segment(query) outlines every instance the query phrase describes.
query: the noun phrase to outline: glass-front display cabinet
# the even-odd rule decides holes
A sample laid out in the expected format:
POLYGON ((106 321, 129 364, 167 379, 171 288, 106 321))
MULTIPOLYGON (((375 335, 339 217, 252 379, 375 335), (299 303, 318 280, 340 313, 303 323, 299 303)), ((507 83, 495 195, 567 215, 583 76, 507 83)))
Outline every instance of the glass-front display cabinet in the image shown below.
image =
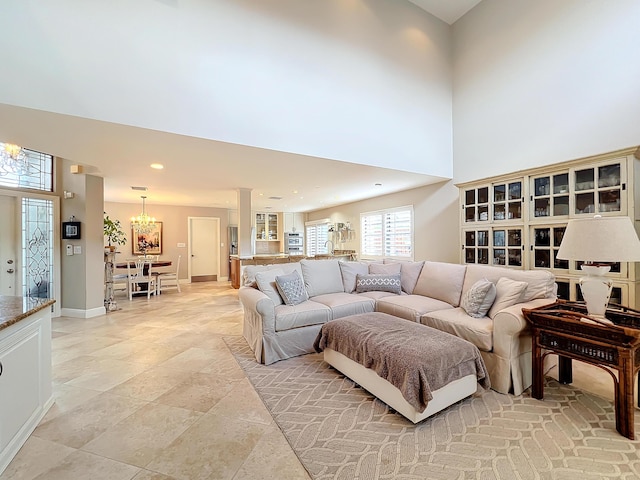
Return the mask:
POLYGON ((255 224, 256 240, 278 240, 278 215, 275 213, 256 213, 255 219, 255 224))
POLYGON ((465 263, 487 264, 501 266, 505 266, 522 267, 523 263, 522 250, 523 252, 522 233, 522 228, 493 228, 489 229, 464 230, 464 243, 463 247, 464 251, 465 263))

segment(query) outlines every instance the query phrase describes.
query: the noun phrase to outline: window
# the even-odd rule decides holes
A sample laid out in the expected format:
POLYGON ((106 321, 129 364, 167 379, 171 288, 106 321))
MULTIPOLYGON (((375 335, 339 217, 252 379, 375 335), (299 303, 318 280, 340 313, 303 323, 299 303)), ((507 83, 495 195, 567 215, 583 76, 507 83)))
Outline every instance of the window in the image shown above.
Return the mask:
POLYGON ((327 241, 329 240, 329 235, 328 231, 329 225, 329 219, 310 222, 305 223, 306 249, 306 255, 310 256, 328 253, 327 241))
POLYGON ((361 256, 368 258, 394 258, 413 259, 413 207, 401 207, 396 209, 364 213, 360 215, 361 225, 361 256))
MULTIPOLYGON (((17 188, 26 188, 52 192, 53 190, 53 158, 51 155, 21 148, 21 152, 26 156, 26 163, 28 166, 24 169, 17 169, 14 164, 6 164, 0 163, 0 185, 17 188)), ((5 144, 0 142, 0 150, 5 149, 5 144)))

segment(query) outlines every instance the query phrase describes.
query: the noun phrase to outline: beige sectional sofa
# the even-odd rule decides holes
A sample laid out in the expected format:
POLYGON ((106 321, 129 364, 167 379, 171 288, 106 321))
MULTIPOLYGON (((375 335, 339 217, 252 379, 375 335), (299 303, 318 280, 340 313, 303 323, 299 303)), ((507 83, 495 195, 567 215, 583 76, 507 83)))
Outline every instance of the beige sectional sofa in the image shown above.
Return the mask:
POLYGON ((485 361, 493 389, 499 392, 519 394, 531 385, 531 337, 521 312, 522 308, 533 308, 554 302, 556 298, 555 277, 548 271, 525 271, 482 265, 461 265, 439 262, 389 262, 384 264, 360 262, 339 262, 335 260, 303 260, 297 263, 246 267, 243 273, 243 284, 238 293, 244 309, 243 334, 259 362, 269 364, 294 356, 313 352, 313 343, 322 325, 331 320, 354 314, 378 311, 420 323, 461 337, 477 346, 485 361), (499 287, 497 297, 487 315, 477 318, 472 317, 460 305, 469 295, 477 281, 488 281, 499 287), (276 277, 288 274, 297 271, 303 281, 308 299, 296 305, 288 305, 283 302, 275 282, 276 277), (400 294, 362 288, 355 283, 357 278, 364 279, 367 273, 386 273, 400 272, 402 290, 400 294), (514 296, 499 290, 510 283, 519 285, 520 291, 514 296))

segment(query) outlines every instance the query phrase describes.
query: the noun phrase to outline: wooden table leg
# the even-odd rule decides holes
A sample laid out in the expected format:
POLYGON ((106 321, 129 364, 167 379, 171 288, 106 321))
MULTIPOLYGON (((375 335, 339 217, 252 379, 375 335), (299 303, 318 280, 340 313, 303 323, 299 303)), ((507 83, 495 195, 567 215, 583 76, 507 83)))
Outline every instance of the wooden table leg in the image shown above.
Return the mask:
POLYGON ((532 337, 532 397, 536 399, 542 399, 544 395, 544 373, 542 351, 541 347, 538 345, 537 338, 539 338, 539 332, 534 330, 532 337))
POLYGON ((619 377, 617 393, 615 403, 616 429, 622 435, 634 441, 634 414, 633 369, 631 364, 631 360, 628 355, 624 355, 625 358, 621 358, 621 364, 619 372, 619 377))
POLYGON ((559 382, 563 384, 572 384, 572 360, 573 359, 559 355, 558 371, 559 375, 559 382))

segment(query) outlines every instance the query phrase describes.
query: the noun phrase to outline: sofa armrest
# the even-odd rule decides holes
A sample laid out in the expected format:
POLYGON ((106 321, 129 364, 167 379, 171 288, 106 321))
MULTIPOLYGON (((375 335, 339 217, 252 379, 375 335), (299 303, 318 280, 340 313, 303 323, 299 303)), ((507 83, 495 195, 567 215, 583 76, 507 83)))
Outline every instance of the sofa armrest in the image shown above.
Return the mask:
POLYGON ((273 332, 275 331, 275 306, 272 300, 265 294, 256 288, 243 286, 238 290, 238 295, 243 308, 254 312, 262 318, 262 329, 273 332))
POLYGON ((555 302, 556 298, 532 299, 531 301, 516 304, 499 311, 495 316, 493 321, 494 337, 494 348, 495 350, 496 335, 511 337, 519 335, 518 334, 529 327, 522 313, 522 309, 530 309, 540 307, 555 302))

